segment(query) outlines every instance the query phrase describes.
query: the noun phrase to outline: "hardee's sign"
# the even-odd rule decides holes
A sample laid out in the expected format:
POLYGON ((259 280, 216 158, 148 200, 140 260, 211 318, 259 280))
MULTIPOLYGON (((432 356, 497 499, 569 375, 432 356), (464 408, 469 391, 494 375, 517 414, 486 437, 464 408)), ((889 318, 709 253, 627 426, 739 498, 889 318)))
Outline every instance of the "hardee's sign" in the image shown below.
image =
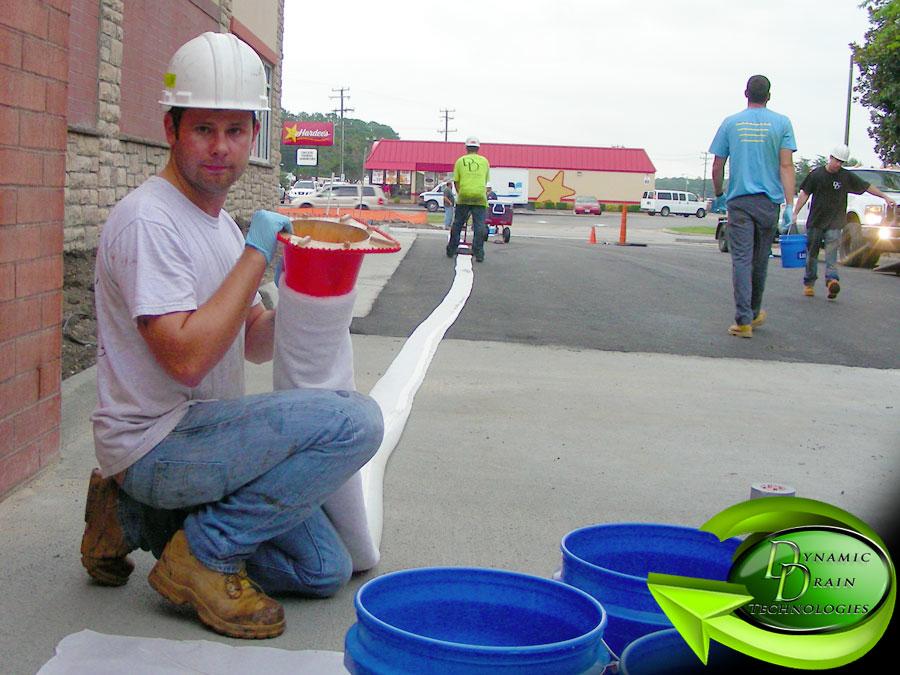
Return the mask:
POLYGON ((315 146, 334 146, 334 122, 288 121, 284 121, 282 131, 282 143, 288 145, 315 146))

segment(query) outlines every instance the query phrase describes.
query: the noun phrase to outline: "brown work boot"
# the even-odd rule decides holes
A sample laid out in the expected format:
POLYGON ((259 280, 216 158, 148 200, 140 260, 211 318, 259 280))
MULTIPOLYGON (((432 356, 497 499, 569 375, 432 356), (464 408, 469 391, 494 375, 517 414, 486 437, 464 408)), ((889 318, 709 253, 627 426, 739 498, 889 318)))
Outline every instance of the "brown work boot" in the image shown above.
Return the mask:
POLYGON ((120 586, 126 583, 135 566, 127 556, 134 549, 127 544, 118 516, 119 486, 113 478, 103 478, 99 469, 94 469, 91 473, 85 511, 85 520, 86 524, 81 545, 81 561, 89 575, 101 585, 120 586))
POLYGON ((177 532, 171 539, 148 577, 149 584, 165 598, 178 605, 187 605, 194 608, 202 622, 217 632, 236 638, 269 638, 279 636, 284 630, 285 624, 283 608, 279 603, 269 597, 253 582, 248 578, 244 570, 234 573, 221 573, 204 566, 191 552, 183 529, 177 532))

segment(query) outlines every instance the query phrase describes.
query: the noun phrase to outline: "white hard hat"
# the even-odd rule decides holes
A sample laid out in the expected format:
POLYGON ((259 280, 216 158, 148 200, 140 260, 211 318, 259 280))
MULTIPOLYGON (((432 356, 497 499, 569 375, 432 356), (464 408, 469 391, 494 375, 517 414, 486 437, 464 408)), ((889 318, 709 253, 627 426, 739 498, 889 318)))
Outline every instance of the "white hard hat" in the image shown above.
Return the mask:
POLYGON ((205 32, 181 46, 172 57, 164 77, 165 88, 159 103, 173 107, 260 111, 269 110, 265 71, 262 61, 252 48, 230 33, 205 32))
POLYGON ((466 139, 465 143, 466 147, 480 147, 480 143, 477 137, 471 136, 466 139))
POLYGON ((486 184, 486 188, 492 188, 492 184, 491 182, 487 182, 486 184))
POLYGON ((848 146, 842 144, 834 147, 831 151, 831 156, 838 160, 842 162, 848 161, 850 155, 848 146))

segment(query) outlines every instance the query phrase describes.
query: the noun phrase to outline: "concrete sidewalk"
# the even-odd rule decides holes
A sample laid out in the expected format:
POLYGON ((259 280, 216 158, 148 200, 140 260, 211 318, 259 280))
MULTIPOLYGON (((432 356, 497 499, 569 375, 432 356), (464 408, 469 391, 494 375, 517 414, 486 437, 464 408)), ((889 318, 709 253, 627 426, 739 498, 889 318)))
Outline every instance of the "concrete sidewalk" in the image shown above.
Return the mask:
MULTIPOLYGON (((444 340, 438 350, 386 472, 383 559, 376 571, 356 578, 334 598, 318 601, 282 597, 289 625, 283 637, 251 644, 218 636, 160 598, 145 581, 154 559, 144 551, 133 554, 138 567, 125 588, 104 588, 91 583, 78 562, 87 479, 94 462, 89 416, 95 401, 94 371, 83 372, 64 381, 61 461, 0 504, 0 585, 4 590, 4 612, 0 613, 0 672, 32 674, 53 656, 54 647, 64 636, 88 628, 102 633, 186 640, 206 639, 234 645, 343 651, 343 636, 355 620, 353 593, 367 579, 392 570, 433 565, 467 565, 508 569, 549 577, 559 565, 559 540, 571 529, 597 522, 638 521, 699 525, 715 513, 749 496, 750 483, 772 479, 794 485, 799 495, 826 501, 848 510, 879 529, 894 516, 900 453, 900 371, 870 369, 444 340), (783 402, 814 401, 804 417, 783 402)), ((353 335, 358 390, 368 392, 401 349, 404 339, 353 335)), ((391 274, 392 256, 367 256, 360 282, 361 308, 391 274)), ((271 365, 247 368, 250 391, 271 391, 271 365)), ((406 247, 415 235, 400 231, 406 247)))

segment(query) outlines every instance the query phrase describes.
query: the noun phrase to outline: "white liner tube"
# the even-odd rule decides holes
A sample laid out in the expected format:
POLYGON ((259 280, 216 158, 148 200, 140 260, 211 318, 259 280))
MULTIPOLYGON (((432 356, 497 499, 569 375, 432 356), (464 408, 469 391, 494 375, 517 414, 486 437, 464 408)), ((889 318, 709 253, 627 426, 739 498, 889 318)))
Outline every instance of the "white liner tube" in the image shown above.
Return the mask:
POLYGON ((467 301, 473 285, 472 256, 458 255, 456 261, 456 274, 453 284, 441 304, 416 328, 387 370, 370 391, 370 395, 380 406, 383 414, 385 429, 383 440, 375 456, 362 468, 363 492, 370 535, 376 547, 380 547, 383 528, 383 482, 385 467, 390 455, 399 441, 410 413, 413 401, 443 336, 456 319, 467 301))
MULTIPOLYGON (((356 294, 355 290, 342 296, 315 297, 296 292, 282 283, 279 289, 278 309, 275 321, 275 352, 273 362, 273 390, 300 388, 319 388, 339 390, 355 390, 353 371, 353 352, 349 329, 356 294)), ((323 502, 323 508, 350 553, 354 571, 361 571, 373 568, 381 558, 378 547, 371 539, 363 493, 361 472, 357 472, 323 502)))

